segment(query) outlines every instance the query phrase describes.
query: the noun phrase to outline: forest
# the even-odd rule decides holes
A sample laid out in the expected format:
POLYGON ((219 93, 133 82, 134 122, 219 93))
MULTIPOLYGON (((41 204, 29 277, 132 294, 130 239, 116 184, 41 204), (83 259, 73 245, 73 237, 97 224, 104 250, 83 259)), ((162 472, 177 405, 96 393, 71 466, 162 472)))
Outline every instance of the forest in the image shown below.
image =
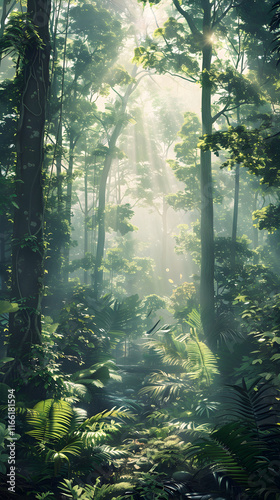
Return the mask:
POLYGON ((75 500, 280 500, 280 68, 280 0, 2 0, 0 15, 0 499, 75 500))

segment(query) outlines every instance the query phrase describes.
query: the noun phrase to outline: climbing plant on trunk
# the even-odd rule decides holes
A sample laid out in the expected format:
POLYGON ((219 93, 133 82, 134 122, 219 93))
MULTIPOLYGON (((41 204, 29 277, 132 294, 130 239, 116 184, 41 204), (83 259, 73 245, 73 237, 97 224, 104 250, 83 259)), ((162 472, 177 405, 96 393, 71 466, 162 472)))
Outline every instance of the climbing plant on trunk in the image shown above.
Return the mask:
POLYGON ((49 20, 51 4, 50 0, 28 0, 26 22, 34 36, 28 37, 26 30, 22 35, 25 49, 21 59, 22 71, 22 84, 16 143, 17 162, 16 167, 16 201, 19 208, 15 210, 14 219, 12 254, 12 299, 19 304, 19 311, 10 315, 10 334, 9 353, 17 357, 29 357, 32 344, 41 343, 41 304, 43 281, 44 238, 43 234, 44 218, 43 187, 44 132, 45 120, 45 114, 48 90, 50 45, 49 40, 49 20))

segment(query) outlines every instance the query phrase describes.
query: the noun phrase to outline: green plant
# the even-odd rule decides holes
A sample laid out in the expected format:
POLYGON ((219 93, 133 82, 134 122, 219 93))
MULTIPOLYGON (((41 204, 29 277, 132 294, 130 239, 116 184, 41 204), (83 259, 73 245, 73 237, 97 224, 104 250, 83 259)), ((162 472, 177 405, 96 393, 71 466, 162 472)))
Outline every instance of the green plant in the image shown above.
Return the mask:
POLYGON ((6 449, 7 445, 7 440, 9 444, 20 438, 20 435, 14 433, 11 437, 11 434, 8 428, 2 423, 0 423, 0 473, 5 474, 6 472, 6 466, 8 462, 9 456, 6 449))
POLYGON ((36 440, 36 444, 33 453, 38 454, 41 460, 47 464, 53 464, 54 468, 54 475, 61 475, 62 467, 66 464, 69 472, 75 467, 78 471, 80 466, 79 460, 87 459, 86 468, 88 472, 97 464, 126 454, 121 451, 117 450, 104 443, 110 439, 112 435, 120 430, 123 421, 128 418, 132 418, 131 414, 125 410, 115 408, 101 412, 86 419, 86 411, 79 409, 73 409, 67 401, 62 400, 56 401, 53 399, 49 399, 36 404, 32 410, 29 410, 26 420, 28 425, 33 428, 25 433, 36 440), (82 456, 84 452, 87 456, 82 456))
POLYGON ((17 311, 19 306, 18 305, 17 303, 12 303, 8 301, 5 301, 1 300, 0 303, 0 315, 8 313, 16 312, 17 311))
POLYGON ((46 491, 48 492, 38 493, 34 492, 36 500, 51 500, 55 499, 55 498, 54 494, 50 491, 46 491))
POLYGON ((97 478, 95 485, 86 485, 82 486, 74 485, 73 487, 73 480, 68 480, 66 479, 62 482, 61 482, 59 487, 65 496, 74 500, 78 499, 83 500, 87 500, 91 499, 98 500, 110 500, 108 499, 117 500, 128 499, 131 497, 128 495, 124 495, 120 494, 132 489, 132 484, 128 482, 123 482, 123 481, 113 485, 100 485, 100 482, 97 478))
POLYGON ((208 438, 203 439, 187 451, 187 456, 195 458, 200 466, 211 466, 212 471, 218 475, 220 484, 225 484, 228 491, 232 495, 242 492, 250 498, 271 499, 280 499, 280 484, 278 472, 279 468, 280 434, 277 422, 277 401, 273 393, 273 387, 259 380, 248 387, 244 380, 242 386, 230 386, 231 392, 227 407, 228 422, 211 432, 208 438))
POLYGON ((158 475, 152 472, 142 474, 138 481, 138 484, 134 487, 134 492, 139 495, 140 498, 144 498, 146 500, 168 500, 169 496, 167 492, 164 489, 164 485, 160 481, 158 475))
POLYGON ((196 385, 196 389, 210 387, 215 376, 219 373, 217 361, 217 358, 205 343, 198 337, 202 335, 202 329, 200 317, 198 312, 194 310, 189 315, 187 320, 190 327, 190 332, 176 336, 174 331, 159 332, 160 338, 151 340, 147 344, 148 348, 154 351, 159 357, 165 370, 159 370, 151 374, 148 379, 148 383, 139 391, 143 395, 147 394, 154 399, 159 399, 166 402, 191 389, 194 382, 196 385))

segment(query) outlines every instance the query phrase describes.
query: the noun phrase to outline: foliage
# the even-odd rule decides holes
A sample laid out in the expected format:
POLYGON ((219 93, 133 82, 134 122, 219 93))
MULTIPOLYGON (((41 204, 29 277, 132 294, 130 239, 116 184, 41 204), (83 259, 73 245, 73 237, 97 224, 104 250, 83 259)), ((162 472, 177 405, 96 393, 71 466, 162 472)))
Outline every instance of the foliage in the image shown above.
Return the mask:
POLYGON ((209 438, 202 441, 189 450, 189 456, 195 456, 200 464, 211 464, 212 470, 218 472, 220 485, 223 485, 223 478, 227 478, 227 489, 233 494, 242 491, 250 496, 261 498, 267 498, 273 493, 277 499, 279 495, 279 483, 275 468, 279 451, 279 430, 275 421, 277 414, 277 403, 272 394, 272 388, 259 380, 248 387, 244 380, 242 387, 236 386, 231 387, 232 393, 229 397, 230 401, 230 411, 226 417, 229 422, 210 433, 209 438), (262 477, 261 483, 256 479, 262 477))
POLYGON ((185 184, 185 189, 174 194, 170 194, 166 196, 167 202, 176 210, 193 210, 200 207, 200 199, 199 195, 200 185, 199 162, 197 145, 198 143, 200 132, 200 124, 197 116, 193 113, 188 112, 184 114, 184 122, 178 134, 182 140, 182 142, 176 144, 174 148, 176 156, 176 160, 167 160, 177 179, 185 184))
POLYGON ((106 214, 106 222, 110 228, 112 228, 115 232, 119 231, 121 235, 125 235, 128 231, 133 231, 137 228, 128 221, 133 217, 134 213, 130 206, 131 205, 127 203, 122 205, 112 206, 107 207, 106 214))
POLYGON ((176 287, 173 291, 170 299, 172 307, 174 311, 174 317, 183 323, 187 323, 188 314, 198 305, 197 289, 193 283, 184 282, 183 284, 176 287))
POLYGON ((0 473, 5 475, 7 471, 7 467, 9 456, 6 449, 7 443, 10 444, 14 442, 19 440, 20 436, 19 434, 13 433, 13 435, 11 435, 10 429, 6 427, 5 424, 0 422, 0 473))
POLYGON ((34 44, 41 48, 42 44, 42 41, 39 35, 36 27, 32 21, 26 13, 12 12, 6 25, 4 33, 0 41, 0 54, 6 55, 10 54, 19 56, 23 59, 27 47, 34 46, 34 44))
POLYGON ((50 399, 36 403, 34 408, 28 412, 26 419, 27 423, 32 429, 25 433, 35 439, 37 443, 32 451, 36 451, 41 460, 47 464, 52 463, 54 466, 54 475, 60 475, 65 473, 63 466, 66 462, 69 471, 75 467, 78 469, 81 465, 78 461, 83 460, 82 451, 86 452, 89 451, 90 461, 87 466, 87 470, 94 468, 94 464, 98 464, 105 460, 110 460, 111 456, 120 456, 122 453, 106 445, 104 447, 101 443, 107 440, 112 434, 117 432, 121 427, 121 422, 128 418, 133 418, 126 410, 116 409, 107 410, 88 418, 85 418, 86 414, 84 410, 72 408, 70 404, 63 400, 57 401, 50 399), (74 462, 77 456, 78 462, 74 462))
POLYGON ((11 303, 7 301, 0 301, 0 315, 8 313, 16 312, 17 311, 19 306, 15 303, 11 303))
MULTIPOLYGON (((27 369, 20 363, 16 381, 19 440, 17 449, 19 493, 23 498, 74 498, 104 500, 188 498, 211 499, 220 494, 226 498, 280 498, 278 400, 280 350, 279 251, 279 98, 279 76, 273 68, 276 58, 269 45, 273 37, 267 30, 271 0, 250 0, 233 5, 232 1, 207 2, 153 0, 150 5, 161 4, 158 10, 145 10, 145 35, 137 31, 142 22, 132 1, 81 1, 56 3, 51 24, 52 55, 51 88, 47 118, 43 181, 46 201, 45 234, 49 244, 46 253, 47 284, 43 307, 53 318, 44 317, 42 344, 32 347, 32 359, 27 369), (216 317, 205 340, 200 318, 197 276, 201 261, 200 200, 200 154, 210 150, 218 157, 214 165, 216 317), (195 113, 186 111, 179 84, 178 97, 168 90, 164 99, 158 89, 165 86, 159 78, 142 79, 148 73, 180 76, 180 83, 196 82, 213 95, 212 116, 215 132, 199 139, 201 125, 195 113), (111 294, 98 299, 94 290, 97 232, 102 223, 98 207, 103 196, 105 201, 107 239, 99 271, 104 273, 104 286, 111 294), (240 190, 238 232, 234 245, 236 265, 232 265, 233 237, 229 236, 232 223, 233 188, 237 196, 236 164, 240 166, 240 190), (130 47, 138 39, 133 61, 145 71, 135 69, 136 79, 126 70, 130 47), (202 53, 212 45, 212 69, 200 73, 202 53), (207 3, 212 12, 211 39, 203 31, 207 3), (187 259, 175 257, 168 237, 175 232, 175 254, 187 254, 187 259), (136 90, 134 100, 127 102, 123 87, 136 90), (151 37, 148 29, 163 16, 164 20, 151 37), (104 167, 112 162, 103 193, 104 167), (171 326, 161 326, 162 318, 172 314, 171 326), (258 228, 264 230, 258 241, 250 242, 258 228), (122 42, 126 52, 114 66, 122 42), (149 235, 148 213, 156 224, 149 235), (132 221, 142 218, 137 235, 132 221), (126 136, 117 135, 124 125, 128 126, 126 136), (173 280, 165 280, 167 263, 173 280), (220 383, 227 382, 223 395, 220 383), (74 275, 68 283, 68 271, 74 275)), ((21 96, 21 69, 25 67, 24 52, 34 44, 42 46, 36 30, 26 15, 18 12, 6 18, 0 53, 19 57, 15 82, 1 83, 1 209, 1 266, 9 252, 11 208, 19 208, 13 191, 16 118, 21 96), (9 227, 8 241, 2 241, 2 231, 9 227)), ((4 423, 0 424, 0 472, 4 473, 7 454, 3 451, 10 437, 4 423)), ((0 359, 1 377, 13 372, 12 357, 0 359)), ((27 232, 18 247, 35 251, 34 238, 27 232)), ((0 315, 17 311, 18 305, 0 300, 0 315)), ((279 29, 278 1, 271 29, 279 29)), ((1 382, 0 391, 5 402, 9 386, 1 382)), ((276 54, 279 49, 279 36, 276 32, 276 54)))
POLYGON ((151 398, 165 402, 178 398, 179 394, 183 394, 192 389, 193 380, 197 387, 205 387, 210 386, 215 376, 219 373, 217 364, 217 360, 215 356, 203 341, 199 340, 199 333, 202 330, 200 318, 198 312, 194 310, 189 314, 187 322, 190 326, 190 332, 176 336, 174 332, 170 332, 166 331, 160 338, 149 341, 147 345, 158 355, 163 367, 166 371, 158 370, 150 375, 146 384, 139 392, 143 395, 148 394, 151 398))

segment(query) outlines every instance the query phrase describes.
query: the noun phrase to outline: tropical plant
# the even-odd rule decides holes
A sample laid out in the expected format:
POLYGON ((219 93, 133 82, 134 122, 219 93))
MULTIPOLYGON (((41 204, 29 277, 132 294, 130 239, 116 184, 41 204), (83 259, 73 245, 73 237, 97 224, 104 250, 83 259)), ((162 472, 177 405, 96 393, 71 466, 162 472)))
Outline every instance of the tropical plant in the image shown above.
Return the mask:
POLYGON ((6 452, 6 442, 7 440, 10 444, 11 443, 20 438, 20 435, 15 433, 11 434, 8 428, 4 424, 0 422, 0 473, 6 474, 6 466, 8 462, 9 456, 6 452))
MULTIPOLYGON (((37 441, 33 450, 46 464, 53 464, 54 468, 54 475, 62 475, 66 473, 61 468, 66 464, 68 468, 68 472, 73 469, 73 461, 77 456, 82 461, 84 457, 82 451, 88 454, 86 467, 87 471, 94 467, 94 463, 99 463, 103 460, 108 460, 112 457, 122 456, 122 452, 114 449, 103 443, 121 428, 122 423, 124 419, 133 417, 126 410, 116 409, 106 410, 87 419, 85 410, 72 408, 70 404, 63 400, 57 401, 50 399, 36 403, 33 409, 28 412, 26 419, 27 423, 32 428, 25 433, 37 441)), ((76 474, 79 469, 79 465, 75 462, 76 474)))
POLYGON ((190 327, 190 333, 182 334, 176 336, 174 331, 166 331, 161 335, 159 339, 154 339, 148 342, 147 346, 154 351, 158 355, 164 369, 151 374, 146 385, 140 390, 140 394, 149 394, 152 398, 167 402, 171 398, 176 398, 178 394, 194 388, 205 388, 210 386, 215 376, 219 373, 217 359, 209 348, 199 337, 202 333, 202 328, 199 313, 194 309, 188 316, 187 322, 190 327))
POLYGON ((248 387, 244 380, 242 386, 230 386, 231 394, 228 398, 226 418, 227 422, 210 433, 209 437, 202 440, 190 448, 187 452, 188 457, 195 458, 200 466, 209 466, 218 479, 221 489, 225 488, 229 499, 233 497, 229 495, 236 495, 234 499, 243 492, 245 498, 280 499, 280 484, 278 472, 279 468, 280 435, 278 424, 278 402, 275 396, 274 388, 261 380, 257 380, 248 387))
POLYGON ((130 494, 124 494, 133 488, 131 482, 119 482, 115 484, 111 485, 104 484, 100 486, 100 482, 97 478, 95 485, 90 485, 88 484, 84 486, 74 485, 72 480, 65 479, 62 483, 61 481, 59 488, 63 493, 65 497, 73 499, 90 500, 88 499, 103 500, 116 499, 120 500, 125 499, 129 500, 130 494))

